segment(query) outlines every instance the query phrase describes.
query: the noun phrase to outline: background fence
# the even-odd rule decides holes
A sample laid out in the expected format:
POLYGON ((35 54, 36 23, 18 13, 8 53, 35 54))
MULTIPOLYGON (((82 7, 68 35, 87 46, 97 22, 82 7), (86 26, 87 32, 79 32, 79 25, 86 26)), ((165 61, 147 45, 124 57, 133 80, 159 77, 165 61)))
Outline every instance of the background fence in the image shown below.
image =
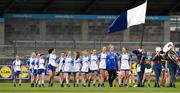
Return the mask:
MULTIPOLYGON (((107 46, 110 44, 114 45, 115 46, 115 50, 119 53, 121 53, 122 48, 125 47, 126 47, 131 51, 138 48, 140 44, 140 42, 122 42, 104 41, 14 41, 9 45, 0 45, 0 47, 2 50, 2 55, 4 55, 0 57, 1 63, 2 64, 8 64, 13 59, 17 53, 24 61, 27 57, 29 57, 32 51, 40 52, 45 54, 49 53, 47 52, 49 48, 56 48, 57 54, 58 56, 60 53, 60 52, 69 50, 73 51, 76 50, 80 51, 85 50, 91 51, 93 49, 97 49, 98 53, 101 51, 101 47, 103 46, 107 46)), ((156 46, 160 46, 162 47, 168 42, 145 42, 143 43, 145 50, 145 51, 149 51, 153 52, 156 46)), ((175 42, 176 47, 179 48, 180 46, 180 42, 175 42)))

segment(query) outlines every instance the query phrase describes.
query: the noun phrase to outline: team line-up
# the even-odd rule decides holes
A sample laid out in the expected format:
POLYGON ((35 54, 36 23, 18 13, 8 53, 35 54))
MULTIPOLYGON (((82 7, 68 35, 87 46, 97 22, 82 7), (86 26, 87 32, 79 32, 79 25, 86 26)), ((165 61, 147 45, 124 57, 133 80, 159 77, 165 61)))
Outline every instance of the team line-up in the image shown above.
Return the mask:
MULTIPOLYGON (((162 84, 163 87, 168 86, 166 87, 171 87, 175 88, 176 71, 179 66, 173 61, 179 61, 179 55, 172 60, 169 54, 170 51, 175 49, 175 45, 169 44, 167 52, 163 52, 160 46, 155 48, 154 54, 149 51, 145 51, 142 46, 137 49, 132 51, 137 57, 136 67, 135 65, 138 77, 137 81, 135 78, 135 72, 132 67, 131 64, 132 57, 130 53, 125 46, 122 50, 122 54, 119 54, 114 51, 114 46, 112 45, 102 47, 101 53, 98 54, 96 49, 93 49, 90 53, 86 50, 80 52, 78 51, 70 52, 72 51, 61 52, 59 56, 56 53, 56 49, 54 48, 48 50, 49 55, 45 56, 43 55, 45 54, 32 52, 31 56, 27 60, 27 67, 29 68, 30 80, 30 87, 45 87, 44 82, 45 77, 45 73, 46 67, 48 70, 49 77, 48 80, 48 87, 53 87, 53 82, 55 77, 58 72, 60 76, 59 79, 60 83, 60 87, 64 87, 66 84, 66 87, 70 87, 70 77, 73 76, 72 82, 74 87, 80 87, 79 83, 83 87, 91 87, 89 86, 98 87, 105 87, 104 83, 107 79, 109 83, 109 87, 113 87, 113 82, 118 76, 118 83, 120 87, 134 86, 135 87, 143 87, 145 86, 150 87, 151 74, 154 72, 154 87, 160 87, 160 78, 163 77, 165 78, 162 84), (162 75, 164 71, 164 75, 162 75)), ((16 83, 16 79, 19 78, 19 85, 17 86, 21 86, 21 75, 22 71, 21 68, 22 62, 17 54, 15 61, 14 59, 13 64, 13 70, 14 76, 13 83, 14 87, 17 87, 16 83)))

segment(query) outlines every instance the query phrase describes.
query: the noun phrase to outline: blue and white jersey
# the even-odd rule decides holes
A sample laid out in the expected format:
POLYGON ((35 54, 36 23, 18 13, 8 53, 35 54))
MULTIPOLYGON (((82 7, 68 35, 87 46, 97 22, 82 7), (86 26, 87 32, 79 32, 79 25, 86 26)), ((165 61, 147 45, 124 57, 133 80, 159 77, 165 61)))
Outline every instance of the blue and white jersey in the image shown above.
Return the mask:
POLYGON ((35 58, 34 70, 37 70, 39 65, 39 59, 37 58, 35 58))
POLYGON ((99 68, 102 69, 106 69, 106 61, 107 53, 102 53, 98 55, 99 63, 99 68))
POLYGON ((98 65, 97 64, 98 60, 98 56, 96 55, 91 55, 90 58, 90 70, 98 70, 98 65))
POLYGON ((13 66, 14 72, 21 71, 21 69, 22 61, 20 60, 14 60, 13 62, 13 66))
POLYGON ((84 72, 89 72, 90 59, 89 56, 82 56, 82 66, 81 71, 84 72))
POLYGON ((27 61, 28 62, 26 62, 29 67, 29 69, 33 69, 35 64, 35 58, 30 57, 27 61))
POLYGON ((38 69, 45 69, 45 60, 42 58, 41 57, 38 61, 38 69))
POLYGON ((76 58, 78 59, 74 58, 73 65, 73 71, 75 72, 79 72, 81 68, 82 59, 80 58, 76 58))
POLYGON ((127 54, 122 54, 119 59, 120 61, 120 65, 121 63, 120 68, 122 70, 129 70, 130 69, 130 65, 129 64, 131 61, 131 55, 127 54))
POLYGON ((64 68, 64 66, 63 66, 65 62, 65 57, 60 57, 57 59, 58 67, 58 71, 62 71, 64 68))
POLYGON ((52 66, 56 67, 56 62, 57 56, 54 54, 49 54, 47 58, 48 64, 48 65, 52 65, 52 66))
POLYGON ((62 71, 67 72, 71 72, 72 71, 73 63, 73 58, 70 56, 65 58, 64 66, 64 70, 62 71))

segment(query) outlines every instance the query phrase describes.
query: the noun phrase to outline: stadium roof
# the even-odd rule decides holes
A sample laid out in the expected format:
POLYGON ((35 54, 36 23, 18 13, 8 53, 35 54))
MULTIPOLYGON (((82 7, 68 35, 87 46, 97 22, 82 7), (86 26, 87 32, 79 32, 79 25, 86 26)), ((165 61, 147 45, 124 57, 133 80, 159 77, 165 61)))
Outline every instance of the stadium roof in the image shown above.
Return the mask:
MULTIPOLYGON (((66 14, 104 14, 102 15, 111 14, 119 14, 122 12, 139 5, 145 1, 143 0, 0 0, 0 12, 1 16, 6 13, 40 13, 66 14)), ((178 13, 179 11, 180 13, 180 1, 178 0, 148 0, 148 4, 147 15, 173 15, 178 13)))

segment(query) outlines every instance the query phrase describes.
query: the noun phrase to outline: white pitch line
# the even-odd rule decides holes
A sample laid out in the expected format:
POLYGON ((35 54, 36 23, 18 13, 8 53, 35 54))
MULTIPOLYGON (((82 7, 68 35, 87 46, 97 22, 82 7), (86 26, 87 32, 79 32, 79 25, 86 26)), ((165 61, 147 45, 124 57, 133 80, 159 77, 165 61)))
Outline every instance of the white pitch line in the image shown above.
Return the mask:
MULTIPOLYGON (((21 92, 24 93, 93 93, 91 92, 21 92)), ((136 93, 134 92, 92 92, 95 93, 136 93)), ((138 92, 141 93, 180 93, 180 92, 138 92)), ((22 93, 20 92, 0 92, 1 93, 22 93)))

